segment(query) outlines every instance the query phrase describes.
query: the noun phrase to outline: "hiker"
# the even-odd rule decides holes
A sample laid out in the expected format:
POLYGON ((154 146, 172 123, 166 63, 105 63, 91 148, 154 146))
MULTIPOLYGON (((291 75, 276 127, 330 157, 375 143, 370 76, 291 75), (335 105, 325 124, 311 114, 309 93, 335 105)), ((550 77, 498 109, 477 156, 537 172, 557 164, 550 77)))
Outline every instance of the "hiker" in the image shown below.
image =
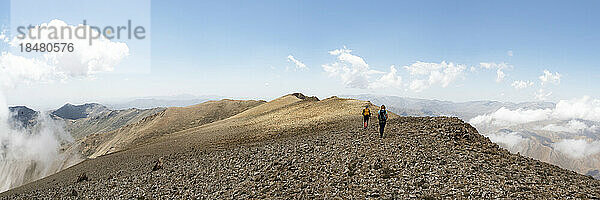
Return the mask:
POLYGON ((384 129, 386 122, 386 121, 388 117, 387 112, 385 106, 386 105, 382 105, 380 110, 379 111, 378 117, 380 129, 380 138, 383 138, 384 129))
POLYGON ((367 104, 363 110, 362 114, 364 119, 363 120, 364 128, 367 128, 368 126, 368 122, 370 118, 371 114, 369 108, 369 107, 367 104))

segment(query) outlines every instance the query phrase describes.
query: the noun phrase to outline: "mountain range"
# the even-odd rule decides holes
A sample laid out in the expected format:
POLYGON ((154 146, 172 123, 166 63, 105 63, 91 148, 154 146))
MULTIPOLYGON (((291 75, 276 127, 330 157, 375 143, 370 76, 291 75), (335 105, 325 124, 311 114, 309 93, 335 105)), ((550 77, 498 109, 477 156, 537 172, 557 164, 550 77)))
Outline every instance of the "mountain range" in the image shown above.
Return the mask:
POLYGON ((220 100, 226 97, 214 95, 203 95, 199 96, 187 94, 180 94, 182 95, 166 96, 155 96, 141 97, 122 100, 118 102, 111 102, 106 104, 109 108, 117 110, 122 109, 136 108, 139 109, 148 109, 160 107, 184 107, 199 104, 211 100, 220 100))
POLYGON ((480 115, 493 112, 503 107, 510 109, 545 109, 555 107, 555 103, 549 102, 527 102, 519 103, 492 101, 478 101, 458 102, 434 100, 413 98, 393 96, 374 95, 368 94, 364 94, 360 95, 343 95, 342 97, 352 98, 370 101, 378 105, 385 104, 388 109, 402 116, 455 116, 464 120, 468 120, 480 115))
MULTIPOLYGON (((124 198, 273 198, 282 196, 300 198, 356 197, 369 198, 532 198, 543 196, 557 198, 575 197, 582 198, 598 198, 600 181, 540 161, 552 163, 552 160, 534 159, 505 151, 498 144, 511 151, 504 143, 493 144, 490 135, 479 134, 478 130, 463 121, 465 117, 481 115, 502 107, 521 108, 550 108, 553 103, 532 103, 516 104, 484 101, 463 103, 413 99, 403 100, 399 97, 367 97, 347 98, 331 97, 322 100, 295 92, 270 101, 252 100, 230 100, 208 101, 194 106, 145 109, 112 110, 99 104, 66 105, 50 113, 53 119, 63 121, 68 132, 72 134, 75 141, 63 145, 61 152, 66 155, 79 155, 86 159, 80 163, 55 174, 0 194, 4 198, 93 198, 110 196, 124 198), (376 111, 382 103, 390 108, 388 124, 384 138, 377 137, 377 126, 374 122, 366 129, 362 128, 362 117, 358 114, 366 104, 376 111), (461 118, 439 116, 444 113, 461 118), (460 109, 471 109, 461 115, 460 109)), ((546 136, 532 131, 528 137, 536 138, 542 146, 550 144, 546 136)), ((26 112, 17 113, 17 118, 26 119, 26 112)), ((538 143, 529 143, 533 152, 538 143)), ((515 151, 521 154, 528 151, 515 151)))
MULTIPOLYGON (((378 106, 368 101, 346 98, 331 97, 322 100, 296 93, 269 101, 243 100, 218 100, 181 108, 167 108, 112 130, 84 135, 71 144, 65 144, 64 152, 80 153, 89 158, 76 165, 62 170, 57 173, 0 194, 4 198, 100 198, 104 197, 131 198, 207 198, 211 199, 234 198, 324 198, 343 197, 370 198, 534 198, 542 196, 552 198, 598 198, 600 181, 533 159, 510 153, 477 132, 475 128, 456 117, 403 117, 390 112, 384 137, 378 137, 376 122, 362 129, 362 118, 358 113, 366 105, 377 111, 378 106)), ((95 105, 90 109, 71 109, 75 111, 85 110, 86 119, 103 116, 96 111, 102 110, 95 105)), ((82 113, 69 113, 65 116, 82 116, 82 113)))

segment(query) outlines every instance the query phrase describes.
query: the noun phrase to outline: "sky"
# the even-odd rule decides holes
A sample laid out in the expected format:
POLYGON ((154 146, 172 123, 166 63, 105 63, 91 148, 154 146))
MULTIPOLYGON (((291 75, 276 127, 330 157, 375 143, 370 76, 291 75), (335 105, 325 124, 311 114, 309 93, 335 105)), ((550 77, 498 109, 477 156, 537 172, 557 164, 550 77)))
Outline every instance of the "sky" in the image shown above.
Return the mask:
MULTIPOLYGON (((3 92, 9 105, 25 105, 37 108, 55 108, 65 103, 102 102, 132 97, 187 94, 200 95, 217 95, 248 99, 271 99, 288 93, 299 92, 324 98, 334 95, 373 94, 457 101, 490 100, 519 102, 530 101, 556 101, 587 96, 599 99, 600 65, 597 59, 600 55, 600 15, 596 10, 600 7, 599 1, 578 1, 577 4, 541 1, 459 1, 251 1, 150 1, 146 0, 97 2, 65 0, 50 3, 39 0, 10 1, 0 0, 0 25, 7 38, 13 38, 16 26, 32 23, 36 25, 57 20, 73 26, 81 24, 84 18, 96 25, 125 25, 128 19, 149 29, 145 40, 117 40, 105 41, 106 47, 90 48, 107 58, 89 58, 85 52, 81 53, 83 73, 74 73, 61 65, 49 65, 54 71, 41 75, 61 78, 40 78, 38 71, 44 69, 32 67, 34 78, 30 74, 10 72, 21 68, 0 62, 4 74, 12 74, 11 84, 3 92), (121 43, 127 44, 127 48, 114 48, 121 43), (96 65, 96 59, 106 63, 96 65), (114 54, 118 49, 125 54, 114 54)), ((42 60, 43 56, 19 53, 15 46, 0 43, 0 51, 31 59, 42 60)))

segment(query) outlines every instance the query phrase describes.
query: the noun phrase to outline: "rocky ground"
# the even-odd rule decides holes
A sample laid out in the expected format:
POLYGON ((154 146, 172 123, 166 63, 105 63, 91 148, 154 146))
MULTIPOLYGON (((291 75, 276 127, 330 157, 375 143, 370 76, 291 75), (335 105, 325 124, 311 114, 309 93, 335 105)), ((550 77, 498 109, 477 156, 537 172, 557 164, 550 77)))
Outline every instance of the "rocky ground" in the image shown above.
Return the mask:
POLYGON ((205 199, 284 198, 316 198, 320 199, 343 198, 372 198, 391 199, 424 198, 428 199, 463 198, 489 199, 494 198, 525 198, 529 199, 566 198, 596 199, 600 197, 600 181, 548 164, 518 155, 509 153, 476 132, 474 128, 456 118, 403 117, 390 120, 384 138, 377 137, 377 126, 373 124, 366 130, 362 129, 360 121, 335 128, 311 133, 299 130, 296 136, 279 137, 251 143, 196 146, 192 145, 160 144, 154 152, 138 149, 120 152, 85 161, 59 173, 1 194, 1 198, 70 198, 74 199, 107 197, 114 198, 163 199, 181 199, 194 198, 205 199))

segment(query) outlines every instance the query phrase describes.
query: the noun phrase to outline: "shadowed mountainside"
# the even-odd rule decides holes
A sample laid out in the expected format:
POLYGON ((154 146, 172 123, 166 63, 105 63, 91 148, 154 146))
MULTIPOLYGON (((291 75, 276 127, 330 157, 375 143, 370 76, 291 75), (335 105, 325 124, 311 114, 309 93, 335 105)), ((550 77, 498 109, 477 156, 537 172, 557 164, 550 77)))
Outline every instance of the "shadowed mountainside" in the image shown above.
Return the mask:
POLYGON ((39 114, 40 113, 36 111, 25 106, 15 106, 13 107, 9 107, 9 112, 10 112, 12 116, 9 120, 9 124, 15 128, 30 128, 36 125, 37 123, 36 118, 37 118, 39 114))

